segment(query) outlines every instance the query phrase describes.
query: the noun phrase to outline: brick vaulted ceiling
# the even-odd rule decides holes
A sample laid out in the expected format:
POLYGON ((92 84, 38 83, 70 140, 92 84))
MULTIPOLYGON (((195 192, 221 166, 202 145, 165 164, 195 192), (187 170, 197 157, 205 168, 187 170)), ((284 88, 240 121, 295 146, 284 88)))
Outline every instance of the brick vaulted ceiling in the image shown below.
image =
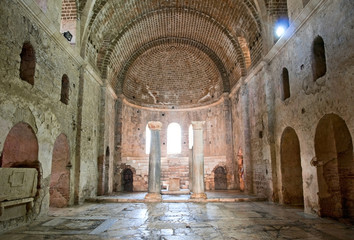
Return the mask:
POLYGON ((253 66, 260 60, 263 52, 262 27, 260 14, 257 10, 257 3, 252 0, 101 0, 92 1, 78 0, 79 12, 84 11, 85 5, 91 2, 91 8, 87 14, 88 18, 83 41, 83 49, 82 54, 95 66, 102 76, 113 88, 118 93, 123 93, 127 99, 141 105, 168 106, 186 106, 207 104, 216 100, 225 92, 229 92, 233 85, 253 66))

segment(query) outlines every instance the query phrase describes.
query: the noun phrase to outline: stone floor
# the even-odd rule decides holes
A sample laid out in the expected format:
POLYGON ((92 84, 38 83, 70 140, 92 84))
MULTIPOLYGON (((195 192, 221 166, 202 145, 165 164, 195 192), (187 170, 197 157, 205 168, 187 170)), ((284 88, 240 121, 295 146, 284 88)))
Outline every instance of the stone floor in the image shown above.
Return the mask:
POLYGON ((337 221, 304 214, 301 209, 286 207, 264 202, 237 202, 233 203, 103 203, 99 204, 91 203, 64 209, 51 209, 49 216, 38 220, 31 224, 0 235, 0 239, 22 240, 63 239, 153 239, 182 240, 189 239, 193 240, 202 239, 238 239, 242 240, 263 239, 354 239, 354 227, 337 221))
MULTIPOLYGON (((221 190, 217 191, 206 191, 207 199, 204 200, 200 199, 196 200, 194 199, 190 199, 191 195, 187 194, 179 194, 181 195, 173 194, 163 194, 161 202, 186 202, 184 203, 191 202, 232 202, 265 201, 266 198, 253 195, 248 195, 239 191, 235 190, 221 190)), ((87 200, 90 202, 103 203, 111 203, 115 202, 124 203, 130 202, 131 203, 139 203, 150 202, 144 199, 147 192, 118 192, 120 193, 115 193, 111 195, 99 196, 87 200)))

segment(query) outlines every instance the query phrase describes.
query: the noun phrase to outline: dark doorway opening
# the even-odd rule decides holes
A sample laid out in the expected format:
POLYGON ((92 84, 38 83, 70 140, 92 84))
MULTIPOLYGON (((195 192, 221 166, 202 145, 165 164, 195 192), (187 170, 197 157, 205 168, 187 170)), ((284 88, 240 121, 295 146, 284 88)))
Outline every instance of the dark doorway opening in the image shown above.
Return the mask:
POLYGON ((123 172, 123 183, 124 191, 129 192, 133 192, 133 171, 132 173, 131 169, 125 169, 123 172))
POLYGON ((215 190, 226 190, 227 188, 227 181, 226 172, 225 168, 221 167, 217 167, 214 172, 214 178, 215 190))

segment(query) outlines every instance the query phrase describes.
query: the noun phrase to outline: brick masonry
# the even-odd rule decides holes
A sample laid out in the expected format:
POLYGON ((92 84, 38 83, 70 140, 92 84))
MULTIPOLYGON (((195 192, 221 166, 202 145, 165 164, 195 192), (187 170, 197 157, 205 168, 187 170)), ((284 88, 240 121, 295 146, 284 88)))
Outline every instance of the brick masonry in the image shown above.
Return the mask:
POLYGON ((204 132, 206 189, 215 188, 213 172, 219 165, 226 168, 229 189, 244 187, 244 191, 266 196, 271 201, 286 203, 287 178, 282 169, 281 139, 285 129, 291 126, 299 140, 304 206, 305 212, 339 217, 352 204, 350 184, 342 184, 341 195, 332 196, 353 168, 343 165, 342 151, 349 152, 345 159, 352 159, 351 148, 333 151, 333 158, 327 160, 319 143, 330 144, 344 142, 349 146, 354 135, 353 106, 353 10, 353 0, 291 0, 227 0, 223 1, 207 0, 185 1, 169 0, 143 1, 139 0, 123 1, 93 0, 66 1, 48 0, 4 0, 0 7, 0 151, 3 152, 6 139, 13 126, 21 122, 31 127, 38 141, 39 185, 33 211, 26 217, 0 223, 0 231, 25 223, 48 211, 53 150, 55 141, 60 134, 66 135, 69 147, 70 175, 68 204, 82 203, 85 199, 96 195, 99 181, 98 163, 104 164, 105 170, 100 178, 104 182, 103 190, 109 192, 122 190, 121 170, 131 168, 134 176, 135 190, 145 190, 147 186, 145 143, 145 127, 148 120, 160 120, 165 128, 161 132, 164 182, 170 177, 181 177, 182 188, 187 188, 188 130, 191 120, 206 120, 204 132), (34 85, 20 79, 21 51, 25 42, 31 43, 35 53, 34 85), (182 154, 166 155, 166 129, 170 122, 180 123, 182 130, 182 154), (327 67, 325 75, 313 80, 313 40, 318 36, 323 37, 327 67), (278 40, 273 36, 274 23, 281 16, 288 17, 291 24, 286 34, 278 40), (290 97, 285 100, 281 98, 281 72, 285 66, 289 73, 290 97), (65 73, 69 78, 69 99, 67 105, 60 102, 61 80, 65 73), (321 119, 328 119, 320 129, 327 129, 332 143, 324 141, 316 127, 321 119), (70 44, 60 33, 67 30, 74 33, 75 40, 70 44), (342 198, 350 201, 344 209, 341 203, 342 198), (333 164, 320 165, 334 159, 333 164), (337 135, 347 136, 343 141, 337 135), (63 24, 62 19, 69 21, 67 25, 63 24), (340 125, 327 123, 338 121, 340 125))
POLYGON ((188 164, 189 148, 189 140, 188 131, 191 121, 198 120, 198 121, 205 120, 204 138, 205 172, 206 190, 214 189, 214 177, 213 172, 218 165, 226 167, 228 180, 227 189, 235 189, 234 175, 235 167, 232 160, 232 152, 228 145, 231 141, 231 127, 226 120, 230 114, 228 107, 228 101, 221 99, 220 101, 210 106, 197 109, 183 110, 165 110, 155 111, 152 109, 144 108, 131 104, 125 99, 122 108, 122 140, 120 148, 121 150, 121 160, 117 159, 119 168, 118 173, 121 174, 125 167, 129 166, 134 168, 136 172, 134 190, 139 191, 147 191, 148 156, 145 152, 146 130, 146 125, 148 121, 158 121, 162 122, 162 130, 160 130, 162 162, 162 180, 165 184, 169 178, 181 178, 181 188, 188 188, 189 182, 189 168, 188 164), (169 123, 177 122, 181 126, 182 134, 181 144, 182 148, 181 154, 167 154, 167 128, 169 123))

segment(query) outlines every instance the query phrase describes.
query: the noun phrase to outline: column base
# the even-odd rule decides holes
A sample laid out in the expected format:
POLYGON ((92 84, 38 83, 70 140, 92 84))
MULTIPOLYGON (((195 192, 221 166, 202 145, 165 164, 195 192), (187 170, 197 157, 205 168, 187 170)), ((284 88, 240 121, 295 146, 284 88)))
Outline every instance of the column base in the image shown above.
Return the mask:
POLYGON ((207 199, 207 195, 204 193, 193 193, 190 198, 191 199, 207 199))
POLYGON ((145 197, 145 201, 146 200, 150 202, 158 202, 162 200, 162 197, 160 193, 147 193, 145 197))

